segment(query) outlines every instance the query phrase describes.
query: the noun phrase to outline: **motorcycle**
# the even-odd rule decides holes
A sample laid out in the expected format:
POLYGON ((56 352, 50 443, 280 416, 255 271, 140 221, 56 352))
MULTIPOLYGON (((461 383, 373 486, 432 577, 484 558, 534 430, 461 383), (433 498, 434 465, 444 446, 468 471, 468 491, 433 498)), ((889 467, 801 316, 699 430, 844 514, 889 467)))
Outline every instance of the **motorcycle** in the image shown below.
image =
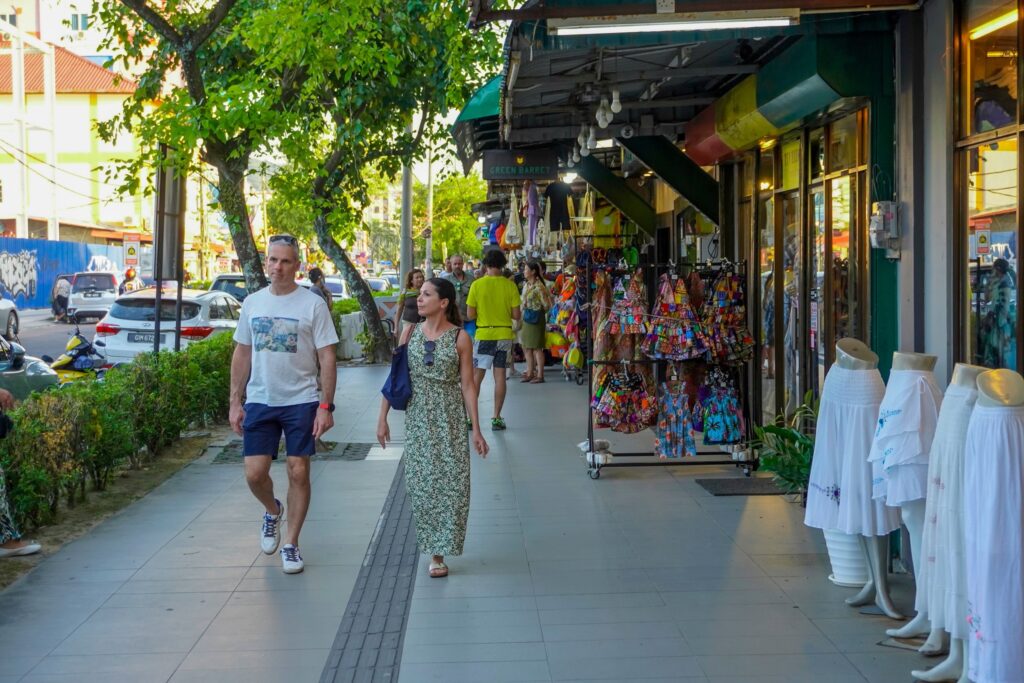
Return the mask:
POLYGON ((75 381, 88 378, 102 379, 106 369, 106 359, 88 339, 82 333, 76 323, 74 334, 69 339, 65 348, 65 352, 56 359, 46 356, 41 357, 58 374, 58 384, 62 385, 75 381))

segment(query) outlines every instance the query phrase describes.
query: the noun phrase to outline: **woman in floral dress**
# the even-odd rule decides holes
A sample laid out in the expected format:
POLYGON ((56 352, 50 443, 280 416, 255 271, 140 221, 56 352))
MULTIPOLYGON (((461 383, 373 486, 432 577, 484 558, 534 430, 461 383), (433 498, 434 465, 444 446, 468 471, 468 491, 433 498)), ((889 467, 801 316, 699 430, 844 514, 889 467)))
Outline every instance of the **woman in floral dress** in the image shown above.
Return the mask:
MULTIPOLYGON (((408 328, 402 339, 407 342, 412 394, 406 413, 405 481, 412 503, 420 552, 432 556, 428 574, 435 578, 448 576, 445 556, 462 554, 466 531, 470 500, 470 458, 467 413, 472 425, 471 435, 476 451, 485 458, 489 448, 479 428, 478 394, 473 374, 472 341, 462 329, 455 288, 450 281, 433 277, 423 284, 417 301, 418 310, 424 321, 408 328)), ((387 420, 390 404, 383 398, 377 428, 378 440, 384 447, 391 438, 387 420)))

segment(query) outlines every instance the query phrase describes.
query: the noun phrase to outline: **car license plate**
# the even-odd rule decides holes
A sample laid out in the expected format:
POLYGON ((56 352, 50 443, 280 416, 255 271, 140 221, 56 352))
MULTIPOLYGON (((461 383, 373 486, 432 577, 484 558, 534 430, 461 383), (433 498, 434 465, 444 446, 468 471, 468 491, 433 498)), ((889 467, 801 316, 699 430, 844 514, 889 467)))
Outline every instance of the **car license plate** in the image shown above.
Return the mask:
MULTIPOLYGON (((155 340, 155 333, 128 333, 128 341, 131 343, 144 343, 153 344, 155 340)), ((160 337, 160 343, 165 344, 165 335, 161 334, 160 337)))
POLYGON ((84 297, 89 298, 98 298, 102 295, 98 292, 86 292, 85 294, 84 292, 84 297))

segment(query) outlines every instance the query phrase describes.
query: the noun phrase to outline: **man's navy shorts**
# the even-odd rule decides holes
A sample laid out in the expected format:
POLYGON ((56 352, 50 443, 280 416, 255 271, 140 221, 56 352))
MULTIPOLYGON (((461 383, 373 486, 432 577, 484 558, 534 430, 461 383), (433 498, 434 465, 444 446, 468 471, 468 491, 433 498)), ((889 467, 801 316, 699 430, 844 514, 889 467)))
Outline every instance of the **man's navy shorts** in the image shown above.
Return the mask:
POLYGON ((286 454, 290 456, 312 456, 315 452, 315 440, 313 436, 313 427, 319 403, 313 402, 303 404, 284 406, 269 406, 258 403, 248 403, 244 404, 245 416, 243 423, 243 455, 271 455, 273 459, 277 459, 279 444, 283 432, 286 445, 286 454))

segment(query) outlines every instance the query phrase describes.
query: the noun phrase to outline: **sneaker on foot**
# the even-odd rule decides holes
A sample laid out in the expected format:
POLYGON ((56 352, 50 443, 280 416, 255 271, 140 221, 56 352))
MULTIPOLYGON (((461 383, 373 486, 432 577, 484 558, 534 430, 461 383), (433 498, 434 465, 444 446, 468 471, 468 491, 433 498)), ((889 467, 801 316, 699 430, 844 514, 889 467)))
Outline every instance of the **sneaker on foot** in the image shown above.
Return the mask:
POLYGON ((502 417, 491 418, 493 419, 491 420, 492 431, 501 431, 507 429, 506 424, 502 417))
POLYGON ((275 499, 279 509, 278 515, 273 516, 265 512, 263 518, 261 533, 261 546, 262 552, 269 555, 274 553, 277 549, 279 544, 280 536, 279 524, 283 513, 283 505, 279 500, 275 499))
POLYGON ((283 571, 287 574, 294 574, 302 572, 304 568, 304 562, 300 554, 298 548, 290 544, 286 544, 281 548, 280 553, 282 559, 283 571))

